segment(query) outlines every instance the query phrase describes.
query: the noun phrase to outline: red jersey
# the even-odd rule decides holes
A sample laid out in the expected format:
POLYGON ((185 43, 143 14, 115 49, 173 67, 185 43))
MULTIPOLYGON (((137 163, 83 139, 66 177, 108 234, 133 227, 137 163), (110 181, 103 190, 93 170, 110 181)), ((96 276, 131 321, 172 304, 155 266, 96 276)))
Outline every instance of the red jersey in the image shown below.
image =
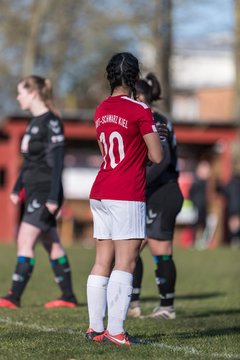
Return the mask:
POLYGON ((103 162, 90 192, 90 198, 95 199, 123 200, 132 201, 145 201, 146 171, 147 147, 142 137, 149 133, 157 132, 151 110, 146 104, 133 100, 126 96, 110 96, 97 107, 94 118, 97 134, 98 141, 101 142, 103 151, 103 162))

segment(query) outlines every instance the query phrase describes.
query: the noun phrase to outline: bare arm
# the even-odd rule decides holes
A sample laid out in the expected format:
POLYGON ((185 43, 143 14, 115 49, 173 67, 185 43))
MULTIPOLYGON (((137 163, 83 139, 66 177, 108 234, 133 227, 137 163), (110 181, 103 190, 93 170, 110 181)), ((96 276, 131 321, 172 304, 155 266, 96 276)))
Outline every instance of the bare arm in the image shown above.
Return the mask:
POLYGON ((163 157, 163 151, 160 139, 158 133, 150 133, 145 135, 144 134, 143 138, 147 146, 148 150, 148 159, 154 163, 159 164, 161 161, 163 157))

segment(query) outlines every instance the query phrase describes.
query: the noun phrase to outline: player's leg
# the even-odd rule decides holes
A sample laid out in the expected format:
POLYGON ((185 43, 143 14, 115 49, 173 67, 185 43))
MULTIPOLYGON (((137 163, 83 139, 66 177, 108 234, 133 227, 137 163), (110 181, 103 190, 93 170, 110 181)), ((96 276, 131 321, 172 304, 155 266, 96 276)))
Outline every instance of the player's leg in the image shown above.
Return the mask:
POLYGON ((56 227, 52 227, 48 232, 43 233, 42 238, 42 242, 45 248, 48 253, 52 269, 55 276, 55 280, 59 287, 62 293, 60 298, 49 302, 44 305, 46 308, 59 307, 75 307, 78 303, 73 291, 72 282, 71 270, 67 255, 61 244, 58 233, 56 227))
POLYGON ((118 240, 114 241, 115 249, 115 265, 109 279, 107 290, 108 321, 107 328, 102 342, 109 343, 114 343, 118 345, 126 345, 137 344, 141 342, 140 340, 125 333, 124 326, 132 294, 132 287, 133 273, 141 244, 141 239, 132 239, 130 240, 118 240))
POLYGON ((240 245, 240 200, 239 202, 240 194, 240 177, 236 176, 233 176, 229 184, 228 185, 228 191, 227 189, 228 197, 228 228, 229 232, 230 244, 234 247, 239 247, 240 245))
POLYGON ((114 245, 111 240, 111 236, 109 228, 111 224, 109 224, 109 218, 107 210, 104 206, 101 201, 95 200, 90 200, 91 209, 93 214, 94 236, 96 240, 96 253, 95 262, 87 281, 87 297, 89 320, 89 327, 86 333, 87 340, 92 341, 102 341, 104 333, 104 320, 106 312, 107 300, 107 288, 114 258, 114 245), (99 237, 102 240, 98 240, 99 237))
POLYGON ((36 240, 41 231, 40 229, 28 223, 22 222, 19 231, 17 241, 17 262, 16 267, 14 273, 12 277, 12 284, 11 289, 6 297, 0 299, 0 306, 12 308, 20 306, 21 297, 31 277, 35 262, 34 255, 34 249, 36 242, 36 240))
POLYGON ((231 215, 228 220, 228 224, 230 235, 230 242, 231 246, 236 247, 240 247, 240 215, 236 214, 237 215, 231 215))
POLYGON ((148 243, 156 265, 155 276, 157 286, 160 298, 160 304, 153 312, 150 316, 171 319, 175 318, 176 314, 174 308, 176 277, 176 268, 173 256, 173 242, 175 223, 176 217, 182 206, 183 198, 177 183, 170 183, 162 187, 158 193, 159 201, 157 205, 155 202, 158 197, 152 199, 154 201, 149 201, 148 210, 157 215, 153 220, 147 224, 147 229, 148 243))
POLYGON ((108 240, 96 240, 96 254, 95 263, 90 274, 88 278, 87 285, 87 296, 89 319, 89 328, 87 332, 87 340, 93 340, 98 341, 99 335, 103 334, 104 328, 104 319, 106 314, 107 298, 107 288, 114 258, 114 246, 112 240, 106 239, 108 240))
POLYGON ((145 203, 126 201, 124 202, 114 202, 109 204, 109 208, 112 215, 112 236, 115 248, 115 264, 110 276, 107 291, 107 295, 108 317, 106 341, 113 341, 110 339, 117 338, 113 342, 123 341, 124 343, 128 341, 125 337, 124 324, 131 298, 132 292, 133 273, 136 265, 136 260, 138 257, 142 241, 145 236, 145 203))
POLYGON ((155 275, 156 285, 157 285, 160 298, 160 304, 156 307, 151 315, 153 317, 159 317, 165 319, 174 319, 176 316, 174 306, 175 293, 176 277, 176 268, 175 263, 173 258, 172 245, 172 241, 161 241, 154 239, 148 239, 150 249, 154 259, 156 266, 155 275))
POLYGON ((141 292, 141 287, 143 275, 143 262, 141 257, 139 254, 139 256, 136 263, 135 269, 133 275, 133 289, 132 293, 131 300, 128 311, 128 316, 133 317, 135 318, 140 316, 141 314, 141 309, 140 307, 139 300, 141 292))
MULTIPOLYGON (((131 300, 128 311, 128 316, 133 317, 135 318, 140 316, 141 314, 141 310, 139 301, 140 299, 142 282, 144 266, 143 267, 143 262, 141 256, 139 255, 137 259, 136 264, 133 275, 133 290, 131 300)), ((142 243, 141 248, 141 252, 147 243, 145 239, 142 243)))
MULTIPOLYGON (((16 269, 13 278, 12 287, 9 293, 8 297, 14 301, 16 305, 20 305, 20 299, 25 288, 31 276, 34 265, 34 248, 39 235, 44 228, 45 222, 41 219, 46 209, 44 205, 48 194, 46 191, 40 191, 34 187, 29 186, 25 188, 24 212, 22 216, 22 220, 18 234, 17 244, 18 250, 18 255, 16 269)), ((0 305, 4 306, 3 301, 0 301, 0 305)))

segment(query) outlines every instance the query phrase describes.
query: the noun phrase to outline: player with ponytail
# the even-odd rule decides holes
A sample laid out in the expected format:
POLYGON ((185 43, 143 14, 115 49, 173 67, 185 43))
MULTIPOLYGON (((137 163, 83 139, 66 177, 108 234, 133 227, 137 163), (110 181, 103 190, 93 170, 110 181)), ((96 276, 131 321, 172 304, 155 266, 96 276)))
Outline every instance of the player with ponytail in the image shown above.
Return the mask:
POLYGON ((17 88, 18 92, 17 99, 22 110, 29 110, 32 116, 21 142, 21 150, 24 160, 22 168, 10 197, 12 202, 17 205, 20 201, 20 194, 24 188, 24 207, 17 239, 17 263, 12 279, 11 289, 5 297, 0 298, 0 307, 13 308, 19 307, 23 293, 31 277, 35 263, 35 246, 39 235, 48 253, 51 265, 57 283, 62 293, 59 299, 46 303, 44 307, 74 307, 78 304, 72 289, 71 272, 67 256, 61 244, 56 227, 56 217, 61 207, 63 200, 63 190, 61 178, 63 169, 64 149, 64 136, 63 125, 53 101, 53 92, 50 80, 31 74, 20 81, 17 88))

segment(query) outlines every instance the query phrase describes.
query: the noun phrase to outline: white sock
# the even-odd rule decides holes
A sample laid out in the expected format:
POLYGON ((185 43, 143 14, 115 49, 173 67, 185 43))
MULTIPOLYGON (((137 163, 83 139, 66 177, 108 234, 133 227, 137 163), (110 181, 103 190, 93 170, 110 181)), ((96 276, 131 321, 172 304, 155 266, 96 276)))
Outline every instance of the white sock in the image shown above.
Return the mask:
POLYGON ((107 290, 108 319, 108 324, 107 329, 111 335, 115 335, 124 332, 124 322, 126 318, 129 305, 131 300, 133 275, 130 273, 124 271, 114 270, 111 274, 108 285, 107 290))
POLYGON ((89 318, 89 328, 92 328, 95 332, 100 332, 104 331, 104 320, 106 311, 107 297, 107 285, 110 278, 102 276, 94 275, 89 275, 87 283, 87 298, 89 318))

